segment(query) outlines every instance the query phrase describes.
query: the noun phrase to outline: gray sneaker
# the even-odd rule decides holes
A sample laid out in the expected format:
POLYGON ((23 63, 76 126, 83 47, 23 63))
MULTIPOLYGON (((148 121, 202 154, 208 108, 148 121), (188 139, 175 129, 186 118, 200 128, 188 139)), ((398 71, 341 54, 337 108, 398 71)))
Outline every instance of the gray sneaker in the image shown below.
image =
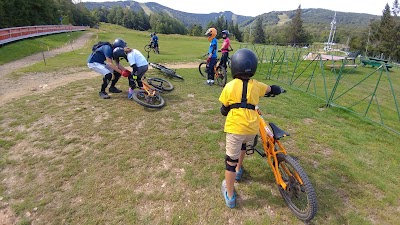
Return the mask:
POLYGON ((99 91, 99 96, 104 99, 109 99, 110 97, 105 91, 101 91, 100 93, 99 91))

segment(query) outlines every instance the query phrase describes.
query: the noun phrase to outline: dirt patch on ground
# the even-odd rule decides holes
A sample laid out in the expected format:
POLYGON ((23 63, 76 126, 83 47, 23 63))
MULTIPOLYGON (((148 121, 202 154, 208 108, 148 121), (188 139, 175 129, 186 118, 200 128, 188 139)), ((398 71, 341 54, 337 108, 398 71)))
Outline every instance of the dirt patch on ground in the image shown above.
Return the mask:
MULTIPOLYGON (((94 72, 82 71, 82 69, 76 68, 69 69, 60 73, 37 73, 27 74, 16 81, 6 77, 6 75, 22 68, 27 67, 43 60, 43 53, 38 53, 6 64, 0 65, 0 78, 3 82, 0 82, 0 106, 1 106, 8 102, 28 95, 46 92, 63 85, 79 80, 89 79, 100 75, 94 72)), ((86 33, 76 40, 61 47, 44 53, 45 58, 53 57, 61 53, 83 48, 89 40, 93 34, 91 33, 86 33)), ((4 225, 15 224, 16 216, 9 207, 7 202, 4 202, 2 197, 0 195, 0 225, 4 225)), ((172 69, 185 68, 194 68, 198 67, 198 63, 192 62, 194 63, 168 63, 162 65, 172 69)), ((152 69, 151 65, 148 69, 152 69)))
MULTIPOLYGON (((67 75, 65 71, 62 73, 36 73, 24 75, 24 76, 17 80, 12 80, 6 77, 6 75, 18 69, 32 65, 43 60, 42 52, 34 55, 2 65, 0 65, 0 78, 2 81, 0 84, 0 105, 3 105, 8 102, 22 97, 27 95, 39 93, 48 91, 60 86, 79 80, 89 79, 100 75, 94 72, 87 72, 77 71, 71 68, 67 75)), ((84 47, 94 33, 86 33, 76 40, 57 49, 45 52, 45 58, 50 58, 62 53, 75 50, 84 47)), ((170 63, 162 64, 165 66, 172 69, 185 68, 196 68, 199 63, 192 62, 188 63, 170 63)))

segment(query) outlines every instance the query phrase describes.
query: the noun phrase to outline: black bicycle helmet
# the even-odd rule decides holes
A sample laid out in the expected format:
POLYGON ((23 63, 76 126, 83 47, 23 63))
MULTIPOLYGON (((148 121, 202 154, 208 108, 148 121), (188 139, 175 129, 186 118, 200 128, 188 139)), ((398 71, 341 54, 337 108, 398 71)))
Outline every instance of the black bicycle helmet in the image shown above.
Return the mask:
POLYGON ((113 51, 113 57, 114 59, 125 58, 127 57, 125 52, 124 49, 125 48, 120 47, 116 47, 113 51))
POLYGON ((255 73, 257 69, 258 61, 256 54, 251 50, 246 48, 243 48, 238 50, 232 55, 231 60, 231 73, 233 78, 248 78, 252 77, 255 73))
POLYGON ((224 38, 229 37, 229 33, 230 34, 228 30, 224 30, 221 32, 223 36, 225 33, 226 36, 222 38, 226 39, 224 38))
POLYGON ((120 47, 122 48, 127 47, 127 43, 122 39, 118 38, 114 40, 113 45, 114 48, 120 47))

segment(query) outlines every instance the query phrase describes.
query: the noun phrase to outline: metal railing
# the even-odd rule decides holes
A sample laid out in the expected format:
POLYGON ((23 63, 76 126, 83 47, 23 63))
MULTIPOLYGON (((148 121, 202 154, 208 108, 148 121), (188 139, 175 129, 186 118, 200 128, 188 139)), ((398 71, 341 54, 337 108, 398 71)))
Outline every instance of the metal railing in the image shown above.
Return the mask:
POLYGON ((90 27, 83 26, 61 25, 45 25, 41 26, 34 26, 16 27, 0 29, 0 45, 1 45, 16 41, 23 39, 52 34, 59 33, 76 31, 80 31, 88 29, 90 27))

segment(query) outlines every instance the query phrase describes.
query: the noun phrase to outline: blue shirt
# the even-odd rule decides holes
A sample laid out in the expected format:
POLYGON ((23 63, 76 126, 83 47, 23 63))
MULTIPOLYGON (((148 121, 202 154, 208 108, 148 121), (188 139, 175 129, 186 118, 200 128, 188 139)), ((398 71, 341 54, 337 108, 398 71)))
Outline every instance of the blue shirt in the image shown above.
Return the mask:
POLYGON ((88 63, 92 63, 96 62, 98 63, 105 64, 106 58, 113 58, 112 48, 108 45, 103 45, 97 49, 88 57, 87 62, 88 63))
POLYGON ((210 43, 209 49, 208 53, 211 54, 212 52, 212 58, 217 58, 217 39, 215 38, 214 37, 210 43))
POLYGON ((152 41, 155 43, 159 42, 158 41, 158 37, 155 35, 152 36, 152 41))

